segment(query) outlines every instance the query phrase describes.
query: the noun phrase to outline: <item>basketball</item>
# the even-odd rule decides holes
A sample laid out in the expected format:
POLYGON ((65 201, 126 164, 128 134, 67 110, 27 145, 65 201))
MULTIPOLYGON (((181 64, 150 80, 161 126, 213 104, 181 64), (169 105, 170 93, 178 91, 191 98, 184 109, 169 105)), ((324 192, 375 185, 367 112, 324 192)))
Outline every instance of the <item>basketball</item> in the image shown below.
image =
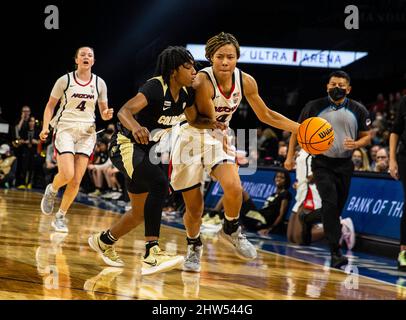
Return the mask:
POLYGON ((299 144, 304 150, 310 154, 314 155, 321 154, 325 152, 332 146, 334 139, 334 130, 331 125, 328 121, 322 118, 318 117, 312 117, 307 119, 301 123, 298 130, 297 139, 299 144))

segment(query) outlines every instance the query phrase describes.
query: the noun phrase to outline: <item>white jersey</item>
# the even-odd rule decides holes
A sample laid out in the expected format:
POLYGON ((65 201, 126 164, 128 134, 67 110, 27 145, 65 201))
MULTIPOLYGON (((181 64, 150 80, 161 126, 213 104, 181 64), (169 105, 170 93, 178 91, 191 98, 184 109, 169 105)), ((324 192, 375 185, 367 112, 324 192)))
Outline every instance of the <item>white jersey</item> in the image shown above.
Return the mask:
POLYGON ((95 123, 95 109, 97 101, 105 101, 107 104, 107 88, 105 82, 101 78, 94 74, 91 75, 91 79, 86 83, 84 83, 76 77, 75 72, 71 72, 58 79, 55 84, 51 93, 51 96, 57 99, 60 99, 60 105, 56 114, 50 123, 52 127, 55 127, 58 122, 76 122, 95 123))
POLYGON ((212 83, 215 90, 213 101, 215 108, 216 120, 223 123, 229 124, 233 114, 238 107, 241 101, 243 96, 242 79, 242 72, 236 67, 233 74, 233 86, 230 93, 228 97, 224 95, 218 84, 216 79, 212 67, 207 67, 201 70, 201 72, 205 72, 209 77, 212 83))

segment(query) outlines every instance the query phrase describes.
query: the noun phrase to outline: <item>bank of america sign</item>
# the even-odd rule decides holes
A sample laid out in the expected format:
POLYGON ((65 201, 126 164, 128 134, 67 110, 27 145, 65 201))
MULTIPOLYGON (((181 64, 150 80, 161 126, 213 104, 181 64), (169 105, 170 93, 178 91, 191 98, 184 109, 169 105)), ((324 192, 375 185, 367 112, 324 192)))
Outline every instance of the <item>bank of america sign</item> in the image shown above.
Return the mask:
MULTIPOLYGON (((331 68, 342 68, 364 57, 369 53, 365 52, 343 51, 309 49, 268 48, 260 47, 250 47, 240 46, 240 54, 239 63, 265 64, 308 67, 331 68)), ((205 57, 205 45, 197 44, 188 44, 187 48, 193 55, 197 61, 208 61, 205 57)))

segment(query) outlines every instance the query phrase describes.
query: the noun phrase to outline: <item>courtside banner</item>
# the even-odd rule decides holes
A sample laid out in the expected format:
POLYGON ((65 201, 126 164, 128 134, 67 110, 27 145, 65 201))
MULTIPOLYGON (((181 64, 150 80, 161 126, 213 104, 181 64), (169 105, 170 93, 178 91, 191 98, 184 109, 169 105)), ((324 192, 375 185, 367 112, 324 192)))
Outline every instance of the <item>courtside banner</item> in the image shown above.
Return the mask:
MULTIPOLYGON (((400 220, 402 216, 404 203, 403 198, 403 190, 400 182, 389 178, 361 177, 356 174, 352 179, 349 195, 342 214, 343 218, 349 217, 353 220, 356 233, 361 234, 385 237, 393 239, 400 239, 400 220)), ((277 169, 271 168, 265 169, 258 169, 256 173, 252 175, 241 175, 241 180, 244 188, 249 194, 258 208, 262 207, 267 197, 276 190, 273 180, 277 169)), ((213 182, 206 193, 205 202, 206 207, 213 208, 224 193, 223 192, 218 182, 213 182)), ((290 188, 292 195, 292 200, 289 206, 287 217, 289 217, 296 193, 294 189, 290 188)), ((290 173, 292 184, 295 180, 295 172, 290 173)), ((245 169, 240 167, 240 171, 245 169)))
MULTIPOLYGON (((258 208, 262 208, 266 199, 273 193, 276 191, 276 187, 274 183, 274 179, 277 169, 270 168, 262 169, 258 169, 255 174, 247 175, 243 175, 245 168, 240 168, 239 171, 244 190, 247 191, 257 207, 258 208)), ((205 207, 214 208, 219 199, 223 196, 223 190, 218 182, 213 182, 210 186, 205 198, 205 207)), ((292 185, 295 180, 295 173, 291 172, 290 174, 292 185)), ((295 192, 292 186, 289 190, 294 198, 295 192)), ((290 213, 291 206, 292 208, 295 201, 291 201, 288 213, 290 213)))
POLYGON ((352 177, 350 192, 341 217, 349 217, 353 220, 355 229, 357 233, 380 236, 395 239, 400 239, 400 220, 402 216, 404 203, 403 196, 403 191, 401 183, 392 179, 379 178, 359 177, 352 177))
MULTIPOLYGON (((345 51, 314 49, 299 49, 283 48, 261 47, 252 47, 240 46, 240 54, 239 63, 264 64, 289 66, 306 67, 333 68, 342 68, 368 55, 368 52, 345 51)), ((187 44, 187 48, 192 54, 197 61, 208 61, 205 57, 205 45, 201 44, 187 44)))

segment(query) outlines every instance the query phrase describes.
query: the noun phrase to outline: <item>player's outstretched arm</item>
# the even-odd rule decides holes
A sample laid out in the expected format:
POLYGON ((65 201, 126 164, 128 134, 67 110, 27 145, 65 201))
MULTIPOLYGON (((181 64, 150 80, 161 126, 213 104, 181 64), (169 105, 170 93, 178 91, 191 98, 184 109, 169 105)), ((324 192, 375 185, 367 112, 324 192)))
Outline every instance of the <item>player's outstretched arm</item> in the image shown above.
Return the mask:
POLYGON ((288 170, 293 170, 295 164, 294 153, 295 155, 295 150, 297 143, 297 135, 296 133, 292 133, 290 137, 286 159, 284 163, 284 167, 288 170))
POLYGON ((253 77, 243 72, 243 82, 244 94, 248 102, 260 121, 265 123, 276 128, 289 131, 293 133, 297 133, 299 123, 293 121, 280 114, 279 113, 269 109, 259 95, 258 90, 257 83, 253 77))

